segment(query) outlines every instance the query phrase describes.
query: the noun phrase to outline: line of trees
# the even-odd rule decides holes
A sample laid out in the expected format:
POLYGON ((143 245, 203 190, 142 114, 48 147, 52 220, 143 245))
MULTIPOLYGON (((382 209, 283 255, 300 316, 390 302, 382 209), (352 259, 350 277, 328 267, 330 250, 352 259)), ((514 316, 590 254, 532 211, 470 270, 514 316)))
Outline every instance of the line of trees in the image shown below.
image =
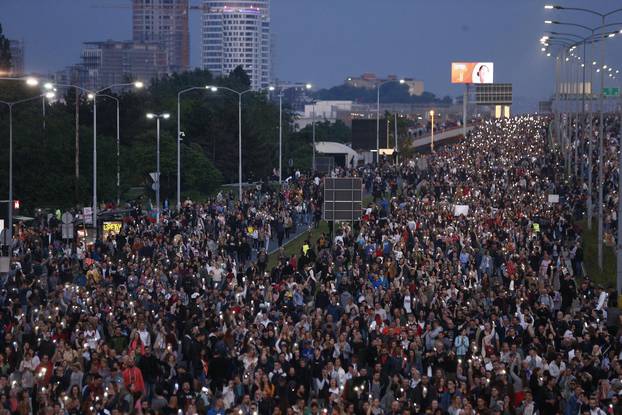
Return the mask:
MULTIPOLYGON (((448 95, 441 99, 431 92, 423 92, 421 96, 410 95, 408 86, 397 83, 386 83, 382 89, 382 96, 383 102, 402 103, 406 104, 435 103, 450 104, 452 100, 448 95)), ((377 92, 375 88, 370 89, 353 87, 347 84, 343 84, 326 89, 323 89, 316 92, 315 97, 322 100, 350 100, 361 103, 375 103, 377 100, 377 92)))
MULTIPOLYGON (((23 104, 14 107, 14 195, 27 210, 37 207, 65 207, 90 204, 92 188, 93 143, 92 102, 83 94, 76 96, 75 89, 69 89, 52 104, 46 104, 44 118, 41 100, 23 104), (75 118, 76 98, 79 106, 79 177, 75 177, 75 118)), ((239 67, 227 77, 214 79, 208 71, 198 70, 177 74, 153 82, 149 88, 119 94, 120 106, 120 139, 121 191, 123 201, 142 194, 151 197, 149 172, 156 171, 156 125, 145 117, 147 112, 170 112, 172 117, 161 122, 161 198, 174 202, 176 194, 177 147, 177 92, 190 86, 217 85, 239 90, 248 89, 250 81, 246 73, 239 67)), ((184 135, 181 148, 183 196, 198 199, 214 192, 222 183, 237 182, 238 160, 238 116, 237 95, 224 91, 197 90, 182 95, 181 124, 184 135)), ((278 164, 278 108, 264 93, 252 93, 243 96, 242 134, 243 172, 245 180, 267 179, 278 164)), ((98 198, 103 201, 116 201, 116 102, 99 96, 97 108, 98 198)), ((310 166, 312 154, 310 126, 296 133, 292 128, 293 112, 284 110, 284 171, 292 158, 294 168, 306 169, 310 166)), ((0 195, 8 194, 8 110, 0 104, 0 175, 0 195)), ((19 82, 0 81, 0 100, 11 101, 33 96, 39 93, 19 82)), ((317 140, 329 138, 332 128, 318 123, 317 140)))

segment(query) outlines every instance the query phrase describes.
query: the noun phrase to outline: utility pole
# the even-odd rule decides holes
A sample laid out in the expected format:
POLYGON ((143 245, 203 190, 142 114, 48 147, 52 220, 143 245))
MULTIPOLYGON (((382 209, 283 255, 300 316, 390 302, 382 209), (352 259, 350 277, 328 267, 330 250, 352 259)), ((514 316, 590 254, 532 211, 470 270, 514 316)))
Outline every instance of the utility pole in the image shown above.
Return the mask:
POLYGON ((75 200, 77 203, 79 196, 79 178, 80 174, 79 169, 79 162, 80 146, 79 142, 80 138, 79 127, 80 96, 80 92, 76 90, 75 93, 75 200))

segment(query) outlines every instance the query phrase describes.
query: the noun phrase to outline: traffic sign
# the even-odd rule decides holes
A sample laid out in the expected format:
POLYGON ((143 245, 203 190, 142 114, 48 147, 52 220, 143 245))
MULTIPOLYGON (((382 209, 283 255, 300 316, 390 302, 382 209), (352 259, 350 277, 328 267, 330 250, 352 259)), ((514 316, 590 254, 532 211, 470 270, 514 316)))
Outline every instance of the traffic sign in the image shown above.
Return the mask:
POLYGON ((158 183, 156 182, 154 183, 153 183, 151 187, 153 189, 151 190, 157 191, 158 189, 158 183))
POLYGON ((73 239, 74 237, 74 227, 73 223, 64 223, 61 225, 62 231, 62 238, 65 239, 73 239))
POLYGON ((616 97, 620 96, 620 89, 617 87, 607 87, 602 89, 603 96, 608 97, 616 97))
POLYGON ((69 224, 73 222, 73 218, 74 219, 72 214, 68 212, 64 212, 61 218, 63 224, 69 224))
POLYGON ((151 178, 154 182, 158 182, 158 173, 156 172, 153 172, 149 173, 149 174, 151 178))

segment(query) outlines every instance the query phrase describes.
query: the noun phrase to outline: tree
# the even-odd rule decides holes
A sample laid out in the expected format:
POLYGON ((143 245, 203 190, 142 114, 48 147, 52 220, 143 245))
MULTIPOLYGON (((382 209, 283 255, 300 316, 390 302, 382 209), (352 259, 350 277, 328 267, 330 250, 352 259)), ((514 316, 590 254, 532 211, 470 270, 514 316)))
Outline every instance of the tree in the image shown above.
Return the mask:
MULTIPOLYGON (((363 103, 373 103, 377 101, 377 91, 375 87, 371 89, 354 87, 346 84, 344 84, 328 89, 323 89, 316 92, 315 97, 322 100, 350 100, 363 103)), ((414 95, 410 95, 408 86, 396 82, 385 84, 382 89, 382 98, 384 102, 403 103, 446 103, 446 97, 442 101, 432 93, 426 92, 419 96, 414 95)))
POLYGON ((9 40, 4 36, 1 23, 0 25, 0 72, 11 72, 11 67, 12 59, 9 40))
POLYGON ((239 65, 230 73, 229 78, 232 82, 238 85, 245 90, 249 88, 251 84, 251 80, 247 73, 241 65, 239 65))

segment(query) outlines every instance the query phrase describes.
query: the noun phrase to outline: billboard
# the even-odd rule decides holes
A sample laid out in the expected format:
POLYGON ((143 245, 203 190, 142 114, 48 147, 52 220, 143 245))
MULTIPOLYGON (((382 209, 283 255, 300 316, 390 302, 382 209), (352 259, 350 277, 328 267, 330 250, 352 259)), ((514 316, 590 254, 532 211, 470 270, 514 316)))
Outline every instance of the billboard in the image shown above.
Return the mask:
POLYGON ((494 63, 490 62, 452 62, 451 69, 451 83, 480 84, 488 84, 493 83, 494 73, 494 63))

